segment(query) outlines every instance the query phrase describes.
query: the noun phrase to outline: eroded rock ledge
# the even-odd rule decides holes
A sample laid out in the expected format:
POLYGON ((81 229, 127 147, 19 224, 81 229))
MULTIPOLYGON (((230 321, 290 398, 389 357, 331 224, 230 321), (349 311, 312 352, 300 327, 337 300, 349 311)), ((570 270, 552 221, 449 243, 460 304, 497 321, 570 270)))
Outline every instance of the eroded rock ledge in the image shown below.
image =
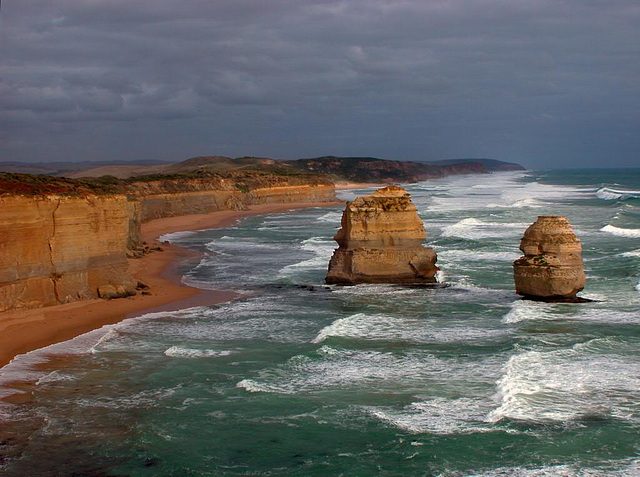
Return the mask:
POLYGON ((342 217, 341 229, 337 233, 334 238, 339 244, 331 259, 326 281, 331 284, 386 283, 436 283, 435 275, 438 269, 435 265, 437 259, 436 254, 431 248, 423 247, 422 242, 426 236, 423 224, 407 191, 401 187, 390 186, 376 191, 372 195, 360 197, 348 203, 342 217))
POLYGON ((586 280, 583 268, 582 249, 580 241, 573 232, 569 222, 565 217, 557 216, 539 216, 536 222, 527 228, 521 241, 520 248, 524 255, 514 262, 514 272, 516 292, 526 298, 535 300, 569 302, 587 300, 576 297, 576 294, 584 288, 586 280))

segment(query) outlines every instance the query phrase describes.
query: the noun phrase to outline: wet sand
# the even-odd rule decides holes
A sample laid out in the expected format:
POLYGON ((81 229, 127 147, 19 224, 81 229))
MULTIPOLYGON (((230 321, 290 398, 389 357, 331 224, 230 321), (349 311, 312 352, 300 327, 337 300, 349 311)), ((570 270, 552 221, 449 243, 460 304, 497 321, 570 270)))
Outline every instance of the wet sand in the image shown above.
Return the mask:
MULTIPOLYGON (((190 262, 197 263, 200 257, 197 252, 166 244, 159 244, 164 251, 151 253, 139 259, 129 259, 132 276, 150 286, 150 295, 139 294, 133 297, 108 301, 96 299, 37 309, 0 313, 0 367, 4 366, 17 355, 67 340, 109 324, 116 323, 126 318, 151 312, 176 310, 196 306, 212 305, 238 298, 238 294, 232 291, 218 291, 200 290, 182 284, 179 268, 190 262)), ((210 213, 157 219, 142 225, 142 240, 154 245, 160 235, 174 232, 226 227, 245 217, 311 207, 329 207, 340 202, 298 203, 256 205, 241 211, 221 211, 210 213)))

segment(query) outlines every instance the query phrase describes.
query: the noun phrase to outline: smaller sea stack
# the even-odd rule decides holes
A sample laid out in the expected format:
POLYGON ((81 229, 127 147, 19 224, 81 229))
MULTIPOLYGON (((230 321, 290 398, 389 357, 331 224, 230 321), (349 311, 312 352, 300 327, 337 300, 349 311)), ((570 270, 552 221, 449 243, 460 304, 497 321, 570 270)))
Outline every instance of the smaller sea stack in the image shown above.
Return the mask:
POLYGON ((525 255, 514 262, 514 271, 516 292, 526 298, 535 300, 568 302, 577 301, 588 301, 576 297, 576 294, 584 288, 586 281, 583 265, 581 243, 574 233, 569 222, 565 217, 557 216, 539 216, 536 222, 527 228, 521 241, 520 249, 525 255))
POLYGON ((437 259, 436 254, 431 248, 423 247, 422 242, 426 236, 423 224, 407 191, 401 187, 390 186, 378 190, 370 195, 356 198, 353 202, 348 202, 342 217, 341 228, 334 238, 339 244, 330 261, 326 282, 332 284, 387 283, 436 283, 435 275, 439 268, 434 265, 437 259))

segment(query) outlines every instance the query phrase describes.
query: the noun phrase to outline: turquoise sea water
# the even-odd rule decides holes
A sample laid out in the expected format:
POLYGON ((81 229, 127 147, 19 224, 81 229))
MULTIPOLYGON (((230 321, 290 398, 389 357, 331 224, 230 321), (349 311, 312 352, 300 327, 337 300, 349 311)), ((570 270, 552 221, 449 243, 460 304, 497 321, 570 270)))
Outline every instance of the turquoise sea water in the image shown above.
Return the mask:
MULTIPOLYGON (((441 280, 451 286, 438 289, 384 285, 328 287, 322 283, 334 244, 331 238, 339 226, 341 207, 317 208, 251 218, 231 228, 170 235, 168 240, 206 252, 203 262, 185 274, 185 280, 200 287, 240 290, 245 297, 228 304, 146 315, 22 357, 0 372, 1 380, 30 376, 36 383, 32 403, 0 405, 0 474, 21 475, 462 475, 640 475, 640 169, 498 173, 493 175, 452 177, 407 186, 427 229, 427 243, 438 251, 441 280), (585 304, 547 304, 522 301, 514 294, 511 262, 519 256, 519 238, 537 215, 567 215, 583 244, 588 285, 582 295, 598 301, 585 304)), ((366 191, 341 192, 347 200, 366 191)))

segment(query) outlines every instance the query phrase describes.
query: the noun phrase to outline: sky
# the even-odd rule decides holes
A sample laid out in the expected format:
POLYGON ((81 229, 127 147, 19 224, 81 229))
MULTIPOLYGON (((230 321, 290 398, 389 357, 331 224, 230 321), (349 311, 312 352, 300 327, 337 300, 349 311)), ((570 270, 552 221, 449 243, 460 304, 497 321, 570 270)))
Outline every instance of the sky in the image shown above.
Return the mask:
POLYGON ((326 155, 369 156, 400 160, 428 160, 481 157, 517 162, 531 168, 640 166, 640 3, 636 0, 53 0, 4 0, 0 12, 0 161, 47 162, 51 161, 182 160, 198 155, 255 156, 289 159, 326 155))

